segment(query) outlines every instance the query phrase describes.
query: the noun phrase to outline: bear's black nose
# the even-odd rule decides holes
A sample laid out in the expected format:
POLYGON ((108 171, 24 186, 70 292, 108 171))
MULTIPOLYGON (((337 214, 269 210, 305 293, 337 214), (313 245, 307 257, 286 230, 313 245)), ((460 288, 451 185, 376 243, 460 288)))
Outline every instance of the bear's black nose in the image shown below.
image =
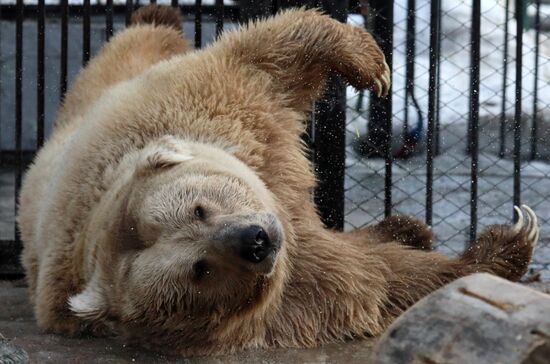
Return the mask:
POLYGON ((240 232, 240 245, 241 243, 240 253, 241 257, 249 262, 258 263, 264 260, 272 251, 272 245, 269 236, 263 228, 257 225, 254 225, 243 228, 240 232))

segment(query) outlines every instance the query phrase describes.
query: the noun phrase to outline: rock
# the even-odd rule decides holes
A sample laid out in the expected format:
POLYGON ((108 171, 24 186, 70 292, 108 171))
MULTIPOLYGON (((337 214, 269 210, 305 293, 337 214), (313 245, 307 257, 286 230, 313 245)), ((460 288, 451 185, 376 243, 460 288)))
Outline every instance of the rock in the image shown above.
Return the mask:
POLYGON ((373 351, 373 362, 397 364, 402 363, 501 363, 550 364, 550 296, 519 284, 513 283, 489 274, 481 273, 463 278, 452 283, 427 296, 409 309, 393 323, 379 341, 373 351))
POLYGON ((26 352, 22 349, 12 344, 6 339, 0 339, 0 364, 23 364, 29 362, 29 358, 26 352))

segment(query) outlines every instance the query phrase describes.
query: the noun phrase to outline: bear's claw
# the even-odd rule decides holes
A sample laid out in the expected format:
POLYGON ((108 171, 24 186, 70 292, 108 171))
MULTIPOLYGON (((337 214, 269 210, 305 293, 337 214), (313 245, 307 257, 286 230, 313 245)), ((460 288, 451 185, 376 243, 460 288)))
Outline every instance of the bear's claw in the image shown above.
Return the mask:
POLYGON ((384 59, 384 70, 382 76, 382 77, 384 88, 381 94, 381 96, 387 96, 391 87, 391 72, 389 66, 384 59))
POLYGON ((373 89, 376 95, 379 97, 387 96, 391 86, 391 82, 390 69, 384 58, 382 68, 382 72, 378 76, 374 78, 373 85, 373 89))
POLYGON ((515 210, 518 216, 517 222, 513 225, 512 230, 515 234, 518 234, 525 230, 527 237, 528 241, 532 248, 534 250, 539 238, 540 232, 538 224, 538 220, 536 215, 533 210, 526 205, 522 205, 520 210, 519 206, 514 206, 514 210, 515 210), (527 217, 525 220, 522 210, 526 213, 527 217))

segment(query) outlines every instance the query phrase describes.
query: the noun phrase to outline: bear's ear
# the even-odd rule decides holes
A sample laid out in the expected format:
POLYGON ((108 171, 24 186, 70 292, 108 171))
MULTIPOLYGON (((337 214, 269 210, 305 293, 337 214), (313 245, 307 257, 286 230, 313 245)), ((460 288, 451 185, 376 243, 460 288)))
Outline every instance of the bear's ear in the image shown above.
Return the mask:
POLYGON ((85 290, 80 293, 69 298, 68 303, 70 310, 77 316, 87 321, 95 321, 104 316, 108 309, 103 290, 98 285, 93 278, 85 290))
POLYGON ((165 137, 157 141, 146 146, 142 151, 138 163, 137 170, 139 174, 145 174, 152 171, 169 168, 187 161, 193 159, 191 151, 172 137, 165 137))

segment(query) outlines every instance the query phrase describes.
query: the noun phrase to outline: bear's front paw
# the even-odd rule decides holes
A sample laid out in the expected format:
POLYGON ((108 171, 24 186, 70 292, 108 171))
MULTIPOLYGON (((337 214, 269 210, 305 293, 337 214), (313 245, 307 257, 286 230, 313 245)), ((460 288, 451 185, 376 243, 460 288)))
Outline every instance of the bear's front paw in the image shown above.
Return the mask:
POLYGON ((348 25, 346 25, 347 33, 348 37, 344 43, 343 51, 339 53, 337 68, 340 72, 348 81, 353 86, 358 89, 371 88, 375 93, 379 97, 388 95, 391 85, 391 73, 384 54, 371 34, 359 28, 348 25))
POLYGON ((536 215, 528 206, 522 204, 522 209, 515 206, 514 208, 518 216, 518 221, 513 225, 493 225, 484 230, 477 240, 473 242, 463 255, 461 259, 467 264, 479 266, 481 271, 488 271, 510 280, 517 281, 526 273, 539 237, 540 233, 536 215), (521 209, 525 212, 525 216, 521 209))

